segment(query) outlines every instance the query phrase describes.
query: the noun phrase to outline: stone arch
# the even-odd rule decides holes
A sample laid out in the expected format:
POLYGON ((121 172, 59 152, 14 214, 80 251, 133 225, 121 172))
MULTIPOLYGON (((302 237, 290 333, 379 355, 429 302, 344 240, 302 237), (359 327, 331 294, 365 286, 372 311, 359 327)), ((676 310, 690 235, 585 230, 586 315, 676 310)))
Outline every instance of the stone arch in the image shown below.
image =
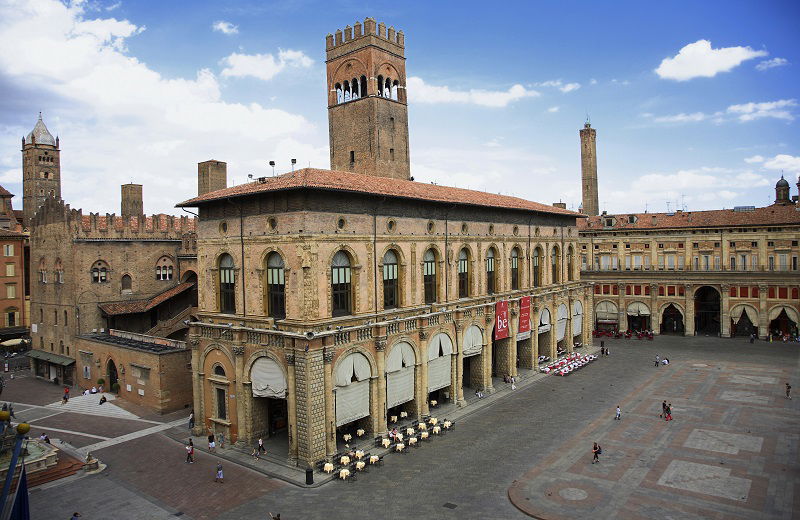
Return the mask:
POLYGON ((749 335, 757 330, 759 325, 761 315, 757 308, 751 304, 745 303, 739 303, 731 306, 729 313, 731 336, 736 336, 749 335))
POLYGON ((661 304, 658 310, 659 314, 663 314, 664 310, 670 305, 672 305, 685 317, 685 309, 683 305, 676 301, 671 301, 661 304))
POLYGON ((213 343, 205 347, 200 357, 200 364, 201 368, 205 366, 205 363, 208 356, 212 351, 217 350, 221 351, 228 360, 230 364, 231 369, 235 369, 235 361, 233 355, 224 346, 217 344, 213 343))
POLYGON ((340 251, 345 251, 350 257, 351 263, 351 267, 355 268, 356 265, 360 265, 357 253, 355 251, 352 247, 346 244, 339 244, 332 249, 328 256, 326 265, 328 270, 328 277, 330 277, 330 272, 329 268, 332 263, 334 256, 340 251))
POLYGON ((366 357, 370 366, 370 378, 378 377, 379 375, 377 371, 377 363, 374 357, 369 350, 357 345, 352 345, 337 353, 333 362, 333 373, 335 374, 340 362, 352 353, 360 353, 366 357))
POLYGON ((253 366, 258 359, 266 356, 276 362, 281 369, 285 378, 288 380, 288 372, 285 361, 271 351, 264 349, 260 349, 249 356, 244 365, 245 382, 250 381, 250 374, 253 366))
POLYGON ((420 350, 418 343, 408 336, 403 335, 397 338, 386 350, 386 356, 388 359, 388 356, 397 345, 401 343, 406 343, 410 345, 414 353, 415 357, 415 366, 421 364, 423 355, 420 350))

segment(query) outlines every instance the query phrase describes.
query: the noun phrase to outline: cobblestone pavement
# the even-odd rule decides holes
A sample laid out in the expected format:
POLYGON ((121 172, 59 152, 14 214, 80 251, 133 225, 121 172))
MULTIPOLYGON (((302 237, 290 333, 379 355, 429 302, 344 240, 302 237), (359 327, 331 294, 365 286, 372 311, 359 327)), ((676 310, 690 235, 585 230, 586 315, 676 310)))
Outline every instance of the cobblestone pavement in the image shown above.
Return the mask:
MULTIPOLYGON (((565 378, 550 376, 520 389, 459 421, 456 430, 404 455, 387 455, 385 466, 372 469, 353 483, 336 481, 311 490, 293 486, 224 461, 226 484, 214 484, 212 474, 218 458, 201 452, 195 465, 184 464, 183 446, 160 432, 126 441, 95 452, 109 468, 102 473, 31 493, 41 518, 56 518, 77 509, 87 518, 126 518, 124 500, 109 497, 116 489, 124 490, 133 510, 144 511, 152 503, 152 514, 135 518, 164 518, 164 512, 185 518, 265 519, 269 510, 287 519, 386 518, 528 518, 527 514, 551 518, 791 518, 792 503, 800 504, 798 400, 782 399, 784 378, 797 386, 799 347, 759 342, 754 345, 736 339, 659 337, 654 341, 608 341, 612 354, 565 378), (667 424, 657 418, 660 399, 672 400, 675 420, 667 424), (590 464, 591 441, 598 440, 604 448, 600 465, 590 464), (655 368, 652 360, 656 353, 671 358, 672 366, 655 368), (612 420, 615 405, 622 405, 623 421, 612 420), (107 514, 116 507, 121 516, 107 514)), ((142 429, 153 426, 143 421, 142 429)))

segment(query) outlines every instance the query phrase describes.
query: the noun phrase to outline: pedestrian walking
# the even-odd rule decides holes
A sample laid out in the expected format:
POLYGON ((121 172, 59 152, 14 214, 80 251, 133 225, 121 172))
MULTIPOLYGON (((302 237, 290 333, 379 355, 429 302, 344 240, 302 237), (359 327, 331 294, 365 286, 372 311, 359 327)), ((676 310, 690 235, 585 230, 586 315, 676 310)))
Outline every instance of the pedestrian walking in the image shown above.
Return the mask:
POLYGON ((193 409, 190 413, 188 420, 189 426, 189 430, 192 430, 194 427, 195 422, 194 419, 194 413, 193 409))
POLYGON ((665 421, 671 421, 672 419, 672 406, 670 402, 666 407, 665 412, 665 421))
POLYGON ((225 439, 224 432, 223 432, 218 435, 218 444, 220 449, 224 449, 225 439))
POLYGON ((221 463, 219 461, 216 467, 215 482, 224 483, 224 479, 223 470, 221 463))
POLYGON ((275 515, 274 516, 271 512, 267 513, 269 514, 270 520, 280 520, 281 516, 279 513, 275 515))
POLYGON ((259 447, 257 445, 255 446, 254 446, 252 451, 251 454, 252 457, 257 460, 261 460, 260 459, 259 447))
POLYGON ((659 414, 659 418, 665 417, 666 413, 667 404, 665 399, 662 403, 661 407, 662 409, 661 413, 659 414))
POLYGON ((607 347, 606 346, 605 353, 605 354, 607 358, 610 354, 610 349, 607 347))
POLYGON ((790 392, 792 387, 791 386, 787 381, 785 385, 786 387, 786 398, 791 400, 790 392))
POLYGON ((756 334, 752 333, 750 335, 750 343, 753 344, 755 339, 755 335, 756 334))
POLYGON ((592 462, 593 465, 595 462, 599 463, 599 456, 602 452, 602 450, 600 446, 599 446, 597 442, 594 442, 592 450, 593 457, 592 462))
POLYGON ((258 451, 266 455, 266 450, 263 443, 263 438, 259 438, 258 441, 258 451))
POLYGON ((615 420, 621 420, 621 410, 619 405, 617 405, 616 410, 615 420))
POLYGON ((74 512, 71 518, 71 520, 76 520, 82 516, 79 512, 74 512))
POLYGON ((189 439, 189 441, 186 447, 187 456, 186 459, 186 463, 194 463, 194 448, 192 439, 189 439))
POLYGON ((216 448, 215 437, 213 433, 210 433, 207 438, 208 440, 208 444, 209 452, 215 452, 216 448))
POLYGON ((605 351, 605 350, 604 346, 601 345, 600 352, 602 357, 603 355, 604 357, 605 351))
POLYGON ((656 353, 655 360, 655 367, 658 367, 660 364, 660 356, 657 354, 656 353))

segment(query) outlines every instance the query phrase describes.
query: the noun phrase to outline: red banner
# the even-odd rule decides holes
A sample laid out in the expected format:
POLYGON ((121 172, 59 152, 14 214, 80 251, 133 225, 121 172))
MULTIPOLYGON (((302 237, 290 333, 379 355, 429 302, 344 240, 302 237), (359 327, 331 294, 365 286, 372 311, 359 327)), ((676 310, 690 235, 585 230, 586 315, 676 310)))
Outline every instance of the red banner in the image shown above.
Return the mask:
POLYGON ((508 301, 498 301, 496 304, 494 339, 498 340, 510 337, 509 336, 509 324, 508 301))
POLYGON ((519 316, 519 322, 518 333, 530 332, 531 329, 530 324, 530 309, 531 297, 527 296, 520 299, 519 302, 520 309, 519 316))

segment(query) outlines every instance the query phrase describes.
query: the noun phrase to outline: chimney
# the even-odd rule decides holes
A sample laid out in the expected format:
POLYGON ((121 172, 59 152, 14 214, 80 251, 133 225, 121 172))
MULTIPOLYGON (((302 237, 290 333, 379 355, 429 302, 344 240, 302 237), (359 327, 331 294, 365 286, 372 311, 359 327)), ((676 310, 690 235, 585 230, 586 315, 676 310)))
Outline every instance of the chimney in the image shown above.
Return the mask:
POLYGON ((124 217, 139 216, 143 215, 143 205, 142 184, 121 184, 121 215, 124 217))
POLYGON ((557 202, 552 204, 554 207, 562 209, 566 209, 566 203, 562 202, 557 202))
POLYGON ((198 163, 198 196, 211 192, 223 189, 227 187, 227 163, 214 160, 209 160, 198 163))

